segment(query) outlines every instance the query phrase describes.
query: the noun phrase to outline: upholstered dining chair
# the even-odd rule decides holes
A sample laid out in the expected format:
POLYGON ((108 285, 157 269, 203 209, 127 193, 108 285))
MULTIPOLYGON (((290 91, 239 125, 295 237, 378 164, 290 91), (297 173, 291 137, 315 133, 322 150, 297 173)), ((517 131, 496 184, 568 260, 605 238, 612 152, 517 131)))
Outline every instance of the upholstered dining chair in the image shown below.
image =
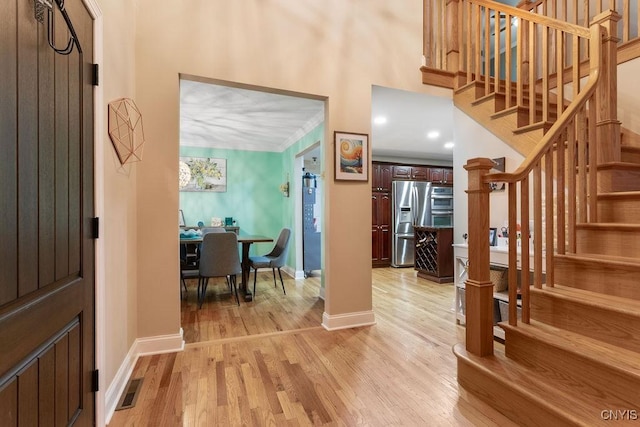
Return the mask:
POLYGON ((272 250, 268 253, 262 256, 254 256, 249 258, 250 268, 254 268, 254 276, 253 293, 255 297, 257 270, 260 268, 271 268, 273 273, 274 286, 277 286, 275 271, 277 268, 284 294, 287 295, 281 273, 281 269, 284 265, 287 257, 291 230, 287 228, 283 228, 280 233, 276 243, 272 250))
POLYGON ((182 285, 181 292, 181 298, 182 296, 183 289, 186 296, 187 290, 186 279, 197 278, 199 277, 198 264, 197 259, 193 256, 188 253, 187 244, 180 244, 180 277, 182 285))
POLYGON ((236 275, 242 273, 238 248, 237 235, 234 233, 209 233, 204 235, 202 245, 199 262, 199 276, 198 291, 199 307, 202 307, 206 294, 209 278, 222 277, 227 278, 227 284, 231 291, 235 294, 236 300, 239 306, 239 300, 236 282, 236 275))

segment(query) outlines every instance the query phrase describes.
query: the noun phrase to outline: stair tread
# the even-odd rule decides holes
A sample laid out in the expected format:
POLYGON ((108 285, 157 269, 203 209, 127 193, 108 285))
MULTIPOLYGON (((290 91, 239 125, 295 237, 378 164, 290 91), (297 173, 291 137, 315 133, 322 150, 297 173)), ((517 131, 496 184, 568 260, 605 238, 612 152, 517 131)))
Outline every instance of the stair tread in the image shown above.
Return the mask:
POLYGON ((541 378, 538 374, 507 357, 502 349, 496 348, 493 356, 485 357, 476 356, 466 351, 463 344, 456 344, 453 349, 454 354, 459 358, 465 359, 482 369, 485 373, 494 378, 498 386, 514 388, 532 400, 554 412, 560 413, 578 426, 589 425, 605 425, 602 419, 590 419, 588 425, 585 419, 586 414, 596 414, 608 405, 606 401, 587 400, 574 397, 576 392, 572 389, 568 389, 541 378))
POLYGON ((599 229, 603 230, 610 229, 617 229, 627 231, 640 231, 640 224, 620 223, 606 223, 580 223, 576 224, 576 229, 599 229))
POLYGON ((635 170, 640 170, 640 164, 627 162, 608 162, 606 163, 598 164, 598 170, 618 169, 635 170))
POLYGON ((640 269, 640 259, 632 257, 626 257, 610 255, 592 254, 584 253, 586 254, 573 254, 555 255, 556 258, 567 259, 592 263, 599 263, 609 265, 613 264, 617 267, 627 267, 630 269, 640 269))
POLYGON ((622 191, 620 192, 614 192, 598 193, 598 199, 629 199, 640 198, 640 191, 622 191))
MULTIPOLYGON (((561 285, 557 285, 550 287, 545 285, 541 290, 565 298, 569 298, 579 301, 584 304, 591 305, 595 307, 605 307, 614 311, 637 316, 640 316, 640 301, 613 295, 605 294, 567 286, 561 285)), ((531 292, 537 292, 542 291, 533 288, 531 292)))
POLYGON ((603 359, 607 361, 607 366, 620 372, 627 376, 632 376, 640 379, 640 358, 637 352, 606 343, 595 339, 533 320, 529 325, 521 322, 515 327, 502 323, 498 324, 504 328, 511 328, 522 334, 528 335, 555 347, 572 350, 581 356, 592 360, 596 363, 602 363, 603 359))

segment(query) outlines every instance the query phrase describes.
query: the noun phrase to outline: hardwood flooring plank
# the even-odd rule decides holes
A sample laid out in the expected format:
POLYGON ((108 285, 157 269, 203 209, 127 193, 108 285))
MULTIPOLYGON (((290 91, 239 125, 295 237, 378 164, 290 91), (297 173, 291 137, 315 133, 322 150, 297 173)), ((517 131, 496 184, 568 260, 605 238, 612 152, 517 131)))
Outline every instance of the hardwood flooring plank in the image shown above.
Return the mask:
POLYGON ((136 407, 114 413, 109 427, 166 425, 339 426, 435 425, 440 426, 514 426, 511 422, 483 402, 459 389, 456 378, 456 359, 451 350, 453 344, 464 341, 464 329, 456 325, 453 307, 454 290, 452 284, 437 284, 418 278, 412 269, 373 269, 373 306, 377 323, 372 326, 328 332, 320 326, 325 305, 319 296, 320 280, 315 277, 297 281, 285 277, 286 297, 280 288, 274 288, 270 272, 258 273, 258 294, 254 301, 237 306, 232 298, 221 293, 223 284, 213 286, 202 309, 198 311, 195 299, 195 282, 189 283, 189 296, 182 303, 182 325, 187 343, 182 353, 141 357, 135 367, 133 376, 144 376, 143 386, 136 407))

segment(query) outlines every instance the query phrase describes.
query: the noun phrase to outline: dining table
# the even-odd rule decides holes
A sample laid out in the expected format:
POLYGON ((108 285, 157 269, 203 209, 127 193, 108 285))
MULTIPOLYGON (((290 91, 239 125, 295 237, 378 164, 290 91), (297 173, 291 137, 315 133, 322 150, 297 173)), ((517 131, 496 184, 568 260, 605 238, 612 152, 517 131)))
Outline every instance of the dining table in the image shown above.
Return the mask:
MULTIPOLYGON (((244 294, 244 301, 252 301, 253 297, 249 287, 250 265, 249 254, 250 248, 253 243, 266 243, 273 242, 273 238, 261 235, 238 235, 237 238, 239 244, 241 244, 242 252, 241 258, 242 280, 240 284, 240 289, 244 294)), ((202 236, 196 236, 192 237, 180 237, 180 244, 198 244, 202 242, 202 236)))

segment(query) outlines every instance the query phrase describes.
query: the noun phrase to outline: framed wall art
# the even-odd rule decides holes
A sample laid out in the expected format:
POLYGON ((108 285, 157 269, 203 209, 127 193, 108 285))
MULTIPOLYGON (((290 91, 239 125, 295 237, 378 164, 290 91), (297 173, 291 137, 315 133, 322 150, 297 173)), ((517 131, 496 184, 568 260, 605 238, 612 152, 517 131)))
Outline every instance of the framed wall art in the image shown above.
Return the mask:
POLYGON ((179 185, 180 191, 197 191, 220 192, 226 192, 227 182, 226 159, 193 157, 180 157, 179 166, 179 185))
POLYGON ((334 131, 335 167, 335 180, 368 181, 368 134, 342 132, 334 131))

